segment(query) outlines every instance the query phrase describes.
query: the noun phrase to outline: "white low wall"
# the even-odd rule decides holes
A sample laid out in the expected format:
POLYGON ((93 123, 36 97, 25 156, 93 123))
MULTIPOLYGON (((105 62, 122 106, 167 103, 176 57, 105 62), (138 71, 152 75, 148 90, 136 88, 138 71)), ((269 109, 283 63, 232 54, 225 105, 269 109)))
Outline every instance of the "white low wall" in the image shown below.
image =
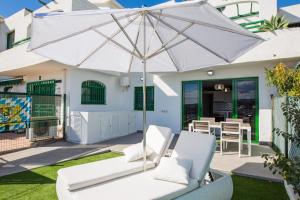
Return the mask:
POLYGON ((88 112, 72 111, 70 114, 70 122, 69 131, 67 131, 67 140, 71 142, 79 143, 84 144, 89 144, 96 143, 115 138, 123 136, 136 132, 135 112, 129 111, 100 112, 88 112))

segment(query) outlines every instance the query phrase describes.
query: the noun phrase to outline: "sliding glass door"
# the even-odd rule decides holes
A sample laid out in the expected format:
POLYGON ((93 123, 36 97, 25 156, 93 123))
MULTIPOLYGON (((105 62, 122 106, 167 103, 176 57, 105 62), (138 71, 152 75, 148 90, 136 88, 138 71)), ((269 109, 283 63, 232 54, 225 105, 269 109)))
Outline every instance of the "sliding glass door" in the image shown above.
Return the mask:
POLYGON ((182 87, 182 92, 183 90, 182 97, 182 125, 183 129, 188 129, 188 125, 191 121, 199 118, 201 111, 200 105, 201 103, 201 82, 199 81, 189 81, 187 82, 183 82, 182 87))
POLYGON ((188 125, 192 120, 199 119, 202 117, 214 117, 217 122, 226 120, 226 118, 242 118, 244 123, 250 123, 252 130, 252 140, 258 142, 259 137, 258 122, 259 124, 258 114, 259 108, 258 103, 258 78, 239 78, 237 79, 232 79, 196 81, 184 81, 182 84, 182 129, 188 129, 188 125))
POLYGON ((233 104, 234 104, 233 117, 243 119, 244 124, 245 123, 250 123, 252 131, 252 140, 257 141, 258 141, 258 82, 257 78, 247 78, 243 79, 237 79, 233 80, 234 89, 233 104))

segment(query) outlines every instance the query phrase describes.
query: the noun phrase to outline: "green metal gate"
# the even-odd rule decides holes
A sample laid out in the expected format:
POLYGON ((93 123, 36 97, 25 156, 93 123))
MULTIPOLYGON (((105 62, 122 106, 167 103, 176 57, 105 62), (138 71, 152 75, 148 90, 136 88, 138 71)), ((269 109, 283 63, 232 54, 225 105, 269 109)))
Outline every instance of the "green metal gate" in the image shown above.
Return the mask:
MULTIPOLYGON (((0 92, 0 107, 9 111, 7 115, 0 118, 0 124, 6 129, 0 133, 0 154, 17 150, 31 147, 33 143, 38 143, 41 141, 52 139, 59 139, 64 137, 65 129, 65 96, 55 94, 55 89, 57 80, 51 80, 47 81, 42 81, 27 83, 27 93, 14 93, 0 92), (25 105, 26 101, 30 102, 26 108, 27 108, 29 115, 25 127, 20 125, 26 123, 20 120, 20 124, 15 120, 6 120, 9 119, 15 119, 14 115, 16 114, 15 109, 15 102, 20 102, 25 105), (1 107, 1 101, 3 105, 1 107), (23 98, 25 103, 23 103, 23 98)), ((17 112, 21 115, 24 115, 24 112, 17 112)))

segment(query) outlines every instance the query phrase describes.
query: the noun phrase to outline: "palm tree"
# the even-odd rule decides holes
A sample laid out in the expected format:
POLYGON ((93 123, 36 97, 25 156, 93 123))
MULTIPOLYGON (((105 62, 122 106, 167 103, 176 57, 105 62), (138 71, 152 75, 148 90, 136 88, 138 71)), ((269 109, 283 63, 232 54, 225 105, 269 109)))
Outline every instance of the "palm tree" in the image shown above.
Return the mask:
POLYGON ((266 20, 262 26, 260 28, 261 31, 269 31, 273 32, 273 31, 281 29, 285 29, 288 28, 289 22, 282 16, 272 16, 270 21, 266 20))

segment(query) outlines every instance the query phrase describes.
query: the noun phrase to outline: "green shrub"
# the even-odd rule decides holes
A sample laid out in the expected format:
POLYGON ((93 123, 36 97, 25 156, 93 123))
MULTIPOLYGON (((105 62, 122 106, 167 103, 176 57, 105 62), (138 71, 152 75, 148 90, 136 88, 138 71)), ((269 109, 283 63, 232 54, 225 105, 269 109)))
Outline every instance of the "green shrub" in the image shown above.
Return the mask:
POLYGON ((268 31, 272 32, 276 30, 283 29, 284 29, 288 28, 289 22, 282 16, 272 16, 270 20, 266 20, 262 26, 260 28, 261 31, 268 31))
MULTIPOLYGON (((274 134, 283 136, 287 142, 288 141, 300 148, 300 72, 299 68, 288 68, 284 63, 280 63, 270 70, 266 69, 266 75, 267 81, 269 86, 276 86, 279 96, 285 96, 287 100, 281 105, 281 109, 286 119, 287 123, 291 125, 291 128, 285 131, 276 128, 273 130, 274 134)), ((274 174, 277 173, 281 174, 283 178, 288 182, 286 183, 293 185, 294 191, 300 194, 300 155, 297 155, 291 158, 277 150, 275 156, 271 156, 266 154, 262 156, 265 160, 265 167, 269 167, 269 168, 274 174)))

